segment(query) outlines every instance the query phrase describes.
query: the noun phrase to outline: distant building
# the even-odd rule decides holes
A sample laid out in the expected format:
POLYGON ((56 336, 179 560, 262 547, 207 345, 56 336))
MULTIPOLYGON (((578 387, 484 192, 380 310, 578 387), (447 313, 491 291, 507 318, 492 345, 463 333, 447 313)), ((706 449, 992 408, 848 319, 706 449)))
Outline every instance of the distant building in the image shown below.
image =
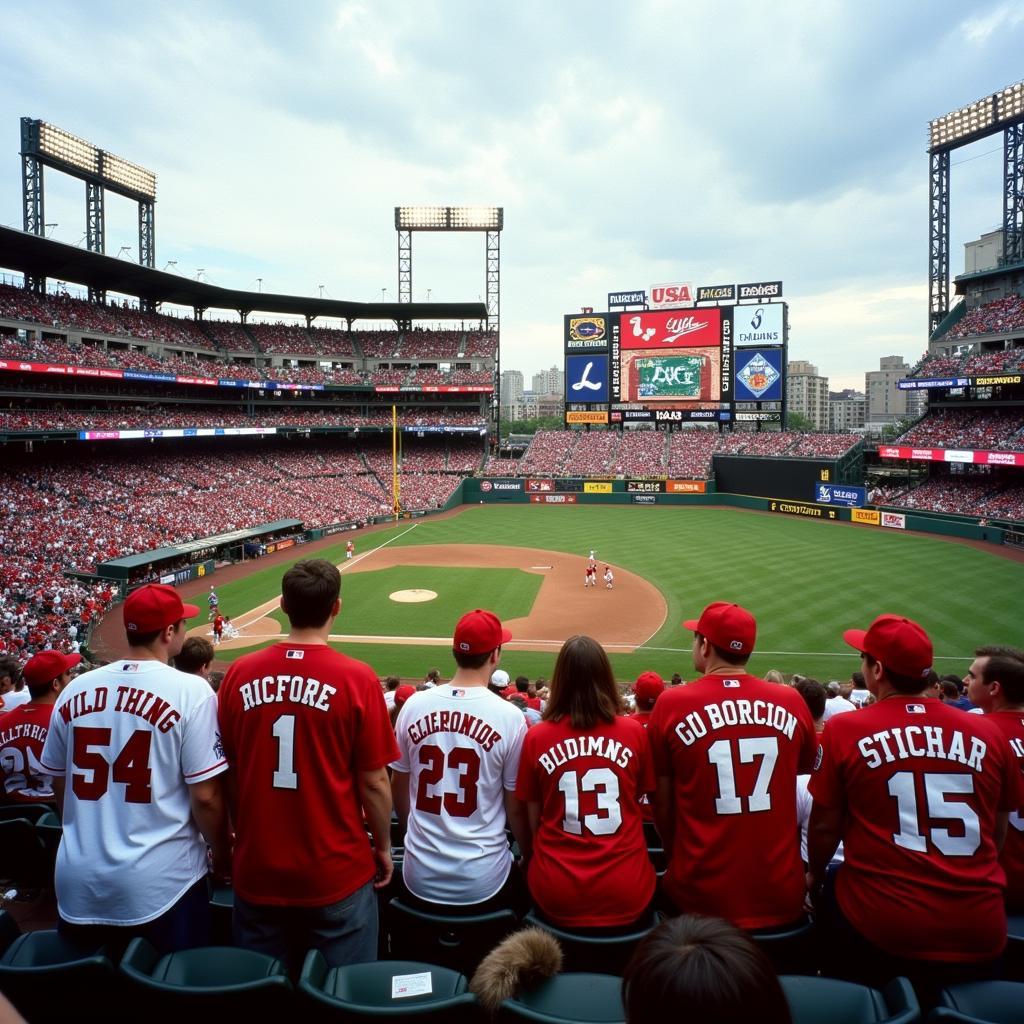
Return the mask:
POLYGON ((501 393, 503 406, 512 403, 522 401, 524 393, 524 374, 518 370, 504 370, 501 374, 501 393))
POLYGON ((564 371, 553 365, 551 368, 533 375, 531 389, 537 395, 557 394, 561 395, 564 390, 564 371))
POLYGON ((827 431, 829 427, 829 385, 828 378, 819 374, 816 366, 804 360, 794 360, 787 363, 787 402, 789 411, 798 413, 806 417, 817 431, 827 431))
POLYGON ((865 372, 865 393, 867 402, 866 425, 869 429, 878 429, 906 418, 915 419, 923 412, 926 392, 918 390, 912 391, 900 390, 896 383, 910 374, 911 367, 902 356, 888 356, 880 358, 878 370, 865 372))
POLYGON ((838 392, 829 392, 828 400, 829 430, 834 433, 855 432, 863 431, 866 423, 866 397, 864 393, 848 388, 838 392))

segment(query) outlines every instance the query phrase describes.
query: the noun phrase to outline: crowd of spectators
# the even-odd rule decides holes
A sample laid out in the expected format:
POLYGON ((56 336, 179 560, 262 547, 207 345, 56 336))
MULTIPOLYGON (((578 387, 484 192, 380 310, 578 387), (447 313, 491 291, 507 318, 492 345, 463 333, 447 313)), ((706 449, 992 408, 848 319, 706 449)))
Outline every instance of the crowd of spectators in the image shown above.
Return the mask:
POLYGON ((574 449, 572 465, 573 472, 583 476, 606 474, 616 456, 622 435, 617 431, 598 431, 596 432, 582 432, 574 449))
POLYGON ((980 517, 990 519, 1024 520, 1024 485, 1008 483, 1005 478, 978 474, 955 476, 943 474, 931 477, 912 489, 896 486, 874 488, 869 497, 876 504, 898 508, 980 517))
POLYGON ((1019 451, 1024 451, 1024 412, 1007 409, 986 410, 976 409, 934 409, 898 439, 897 444, 918 447, 1019 451))
POLYGON ((654 476, 664 474, 666 457, 665 438, 661 432, 646 430, 624 431, 614 459, 614 471, 617 475, 628 476, 654 476))
POLYGON ((964 316, 945 336, 948 341, 972 336, 999 333, 1013 333, 1024 331, 1024 297, 1014 294, 977 307, 967 312, 964 316))
POLYGON ((707 479, 712 475, 713 467, 712 459, 717 447, 720 434, 714 429, 700 428, 673 432, 668 435, 668 449, 666 465, 667 474, 670 478, 691 479, 707 479))

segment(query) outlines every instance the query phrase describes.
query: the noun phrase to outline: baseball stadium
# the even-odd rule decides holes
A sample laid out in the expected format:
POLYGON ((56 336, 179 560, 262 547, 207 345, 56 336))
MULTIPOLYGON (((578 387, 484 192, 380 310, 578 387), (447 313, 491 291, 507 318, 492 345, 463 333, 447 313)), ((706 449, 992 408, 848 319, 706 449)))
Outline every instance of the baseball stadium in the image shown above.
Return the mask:
MULTIPOLYGON (((282 579, 313 559, 333 564, 340 575, 340 609, 325 633, 328 647, 366 664, 379 683, 396 676, 409 710, 423 700, 427 673, 458 682, 467 668, 457 649, 463 615, 488 609, 512 638, 493 645, 505 678, 526 677, 536 689, 556 677, 570 638, 591 637, 606 656, 619 696, 635 707, 634 683, 645 674, 696 682, 713 644, 694 624, 713 601, 742 607, 756 623, 756 641, 733 673, 792 684, 819 681, 832 701, 875 654, 843 637, 885 612, 928 634, 934 677, 970 677, 981 642, 1003 652, 1020 647, 1024 620, 1024 88, 1020 83, 933 121, 929 129, 929 302, 923 355, 895 386, 913 412, 886 436, 859 429, 809 430, 791 407, 789 333, 802 314, 781 280, 747 281, 740 265, 726 284, 687 283, 609 294, 606 308, 583 307, 567 288, 562 319, 549 325, 564 380, 562 427, 519 436, 502 428, 501 238, 517 226, 513 206, 395 206, 397 301, 371 302, 227 287, 160 268, 156 253, 156 174, 43 119, 20 119, 23 229, 0 226, 0 482, 0 669, 10 684, 42 657, 100 672, 133 664, 132 610, 156 590, 186 610, 185 633, 214 644, 206 669, 226 683, 298 629, 282 579), (950 277, 950 154, 993 135, 1004 139, 1003 221, 993 264, 950 277), (412 298, 413 244, 424 232, 482 236, 484 295, 433 304, 412 298), (47 238, 43 171, 86 184, 86 246, 47 238), (105 252, 104 195, 138 206, 138 262, 105 252)), ((105 952, 69 968, 70 954, 31 948, 30 933, 58 936, 52 882, 63 826, 47 798, 31 813, 0 806, 0 876, 10 883, 0 927, 18 917, 0 960, 0 988, 27 1018, 25 994, 51 981, 52 1013, 115 976, 105 952)), ((423 1019, 479 1020, 466 979, 519 918, 510 909, 441 928, 429 913, 381 902, 381 963, 399 960, 412 1000, 387 1012, 435 1006, 423 1019), (461 978, 443 1004, 444 968, 461 978)), ((358 987, 320 956, 241 996, 211 982, 158 980, 156 939, 151 960, 130 944, 119 969, 154 1008, 162 997, 202 1020, 246 1006, 291 1007, 305 984, 308 1010, 357 1020, 358 987)), ((545 926, 563 942, 569 978, 597 978, 539 1008, 507 998, 505 1020, 623 1020, 618 979, 648 930, 600 934, 622 920, 560 920, 552 910, 545 926)), ((849 995, 818 961, 800 889, 798 927, 744 912, 720 915, 760 940, 796 1021, 837 1020, 822 1008, 849 995), (820 982, 800 1015, 795 974, 820 982)), ((907 967, 905 987, 870 986, 878 1015, 850 1020, 922 1020, 930 982, 907 967)), ((653 791, 633 824, 659 874, 676 870, 653 791)), ((212 905, 219 947, 237 943, 239 914, 256 890, 219 886, 212 905)), ((932 818, 958 821, 936 846, 970 838, 974 810, 926 790, 932 818)), ((1007 984, 1024 993, 1024 917, 1010 915, 1007 984)), ((737 765, 706 755, 719 773, 717 803, 736 801, 741 762, 753 772, 741 738, 737 765)), ((407 795, 390 827, 396 872, 418 811, 407 795)), ((139 754, 125 746, 112 768, 114 782, 138 787, 139 754)), ((273 778, 295 778, 306 765, 273 725, 283 758, 273 778)), ((240 727, 216 741, 226 764, 245 736, 240 727)), ((3 749, 0 764, 24 781, 33 770, 3 749)), ((934 851, 919 833, 898 833, 896 846, 934 851)), ((398 778, 410 772, 399 721, 398 778)), ((814 819, 802 866, 814 875, 814 819)), ((107 776, 103 758, 77 796, 107 776)), ((913 780, 890 797, 916 800, 913 780)), ((946 916, 975 912, 952 899, 946 916)), ((572 774, 579 810, 587 787, 572 774)), ((368 796, 364 828, 376 839, 368 796)), ((81 913, 81 927, 110 922, 81 913)))

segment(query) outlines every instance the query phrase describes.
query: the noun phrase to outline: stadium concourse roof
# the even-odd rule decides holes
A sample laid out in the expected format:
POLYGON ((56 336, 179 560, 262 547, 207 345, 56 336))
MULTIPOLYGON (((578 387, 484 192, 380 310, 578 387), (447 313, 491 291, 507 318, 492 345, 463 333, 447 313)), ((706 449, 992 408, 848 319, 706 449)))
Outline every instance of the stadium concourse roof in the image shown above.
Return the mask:
POLYGON ((0 225, 0 265, 30 277, 55 279, 148 300, 204 309, 211 308, 243 311, 375 320, 486 320, 486 305, 481 302, 455 303, 436 303, 360 302, 237 290, 193 280, 0 225))

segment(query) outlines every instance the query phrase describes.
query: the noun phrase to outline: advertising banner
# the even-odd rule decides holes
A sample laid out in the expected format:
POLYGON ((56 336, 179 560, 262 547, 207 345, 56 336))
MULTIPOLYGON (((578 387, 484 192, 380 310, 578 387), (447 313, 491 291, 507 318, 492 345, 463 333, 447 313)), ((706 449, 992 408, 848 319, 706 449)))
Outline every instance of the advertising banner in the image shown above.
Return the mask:
POLYGON ((721 343, 722 311, 717 307, 705 307, 682 313, 664 312, 620 313, 620 344, 623 349, 657 349, 717 346, 721 343))
POLYGON ((771 500, 768 508, 772 512, 813 518, 838 520, 838 512, 832 508, 823 508, 819 505, 790 501, 781 501, 771 500))
POLYGON ((902 529, 906 529, 906 518, 904 514, 893 513, 889 512, 881 512, 881 526, 887 528, 902 529))
POLYGON ((781 281, 761 282, 738 284, 738 300, 780 298, 783 293, 783 284, 781 281))
POLYGON ((697 291, 696 301, 700 302, 713 301, 731 303, 735 301, 736 293, 736 287, 733 283, 729 285, 701 286, 697 291))
POLYGON ((612 482, 584 482, 583 489, 583 493, 600 494, 605 494, 612 493, 613 487, 612 482))
POLYGON ((647 295, 645 290, 633 290, 631 291, 623 291, 608 293, 607 299, 607 303, 609 307, 619 306, 646 305, 647 299, 647 295))
POLYGON ((733 312, 734 334, 734 344, 738 346, 751 345, 783 345, 784 303, 775 304, 762 304, 736 307, 733 312))
POLYGON ((558 489, 555 481, 551 479, 528 479, 525 484, 525 488, 528 492, 533 493, 552 492, 558 489))
POLYGON ((570 315, 564 316, 564 332, 565 350, 570 351, 604 351, 608 348, 610 337, 609 317, 604 314, 570 315))
POLYGON ((17 360, 0 359, 0 370, 72 376, 111 379, 123 379, 125 375, 123 371, 110 369, 28 362, 17 360))
POLYGON ((497 492, 518 492, 523 490, 523 481, 519 479, 483 479, 480 483, 480 491, 484 493, 497 492))
POLYGON ((694 290, 692 284, 688 282, 675 282, 665 284, 651 285, 649 307, 656 309, 690 307, 694 306, 694 290))
POLYGON ((860 508, 854 508, 851 512, 851 518, 852 522, 870 525, 879 526, 881 521, 881 513, 876 510, 868 510, 860 508))
POLYGON ((273 435, 277 433, 276 427, 254 427, 250 428, 156 428, 112 431, 78 431, 78 440, 123 440, 153 438, 167 438, 235 436, 273 435))
POLYGON ((852 508, 858 508, 866 504, 866 489, 862 486, 852 486, 827 483, 817 483, 813 500, 820 504, 839 505, 852 508))
POLYGON ((595 424, 599 425, 608 423, 608 412, 602 412, 591 411, 587 412, 571 411, 566 413, 565 418, 566 423, 571 424, 595 424))
POLYGON ((626 489, 627 493, 664 493, 667 481, 660 480, 626 480, 626 489))
MULTIPOLYGON (((755 349, 737 349, 735 353, 735 400, 739 402, 750 401, 781 401, 783 397, 783 378, 782 359, 783 353, 781 348, 759 348, 755 349)), ((738 317, 734 322, 738 332, 744 317, 738 317)))
POLYGON ((639 504, 656 504, 658 499, 656 494, 632 494, 631 499, 632 503, 639 504))
POLYGON ((702 480, 671 480, 666 481, 666 489, 668 493, 706 493, 706 481, 702 480))
POLYGON ((969 378, 923 378, 919 379, 903 379, 896 382, 899 390, 917 390, 935 388, 968 387, 971 383, 969 378))
POLYGON ((608 372, 609 360, 607 355, 567 355, 565 363, 565 397, 567 403, 607 403, 609 399, 609 379, 608 372))
POLYGON ((929 461, 983 465, 996 465, 1024 467, 1024 452, 1006 452, 982 450, 959 450, 935 448, 919 448, 904 446, 880 446, 878 450, 880 457, 884 459, 907 459, 915 461, 929 461))
POLYGON ((545 494, 536 494, 530 495, 530 499, 531 503, 554 505, 577 504, 578 498, 576 494, 554 493, 556 494, 547 493, 545 494))

